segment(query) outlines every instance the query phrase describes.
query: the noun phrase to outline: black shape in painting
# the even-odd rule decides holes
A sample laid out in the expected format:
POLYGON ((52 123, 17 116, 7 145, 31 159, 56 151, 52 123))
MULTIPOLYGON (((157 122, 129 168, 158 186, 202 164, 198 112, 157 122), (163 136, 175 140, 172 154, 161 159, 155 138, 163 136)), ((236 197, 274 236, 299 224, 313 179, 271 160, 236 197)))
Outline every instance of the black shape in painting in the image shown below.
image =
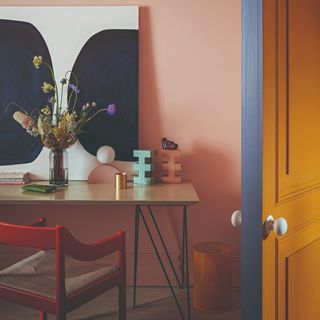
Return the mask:
POLYGON ((12 104, 7 108, 8 102, 14 102, 18 104, 22 107, 29 113, 36 109, 41 109, 44 105, 48 104, 48 97, 42 93, 40 88, 44 80, 50 82, 50 74, 44 67, 36 72, 32 62, 35 55, 41 55, 52 66, 51 59, 46 43, 38 30, 30 23, 7 20, 0 20, 0 166, 3 165, 29 163, 36 159, 43 147, 39 138, 35 138, 27 134, 25 130, 15 121, 12 118, 13 113, 20 109, 12 104))
POLYGON ((88 152, 94 155, 101 146, 106 145, 113 147, 116 153, 116 160, 129 161, 133 161, 133 150, 138 148, 138 30, 104 30, 91 37, 83 47, 76 60, 72 70, 77 76, 79 80, 79 86, 80 92, 78 96, 76 109, 79 113, 83 105, 94 100, 99 108, 105 108, 111 104, 116 105, 117 111, 113 117, 102 112, 92 119, 89 123, 84 126, 84 133, 78 136, 80 142, 88 152))

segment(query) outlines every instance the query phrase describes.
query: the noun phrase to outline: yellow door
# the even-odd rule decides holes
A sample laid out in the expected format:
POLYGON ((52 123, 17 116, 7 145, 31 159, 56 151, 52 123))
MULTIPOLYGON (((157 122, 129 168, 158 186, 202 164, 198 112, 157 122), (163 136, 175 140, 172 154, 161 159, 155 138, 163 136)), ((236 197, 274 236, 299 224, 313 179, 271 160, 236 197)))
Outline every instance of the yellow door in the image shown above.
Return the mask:
POLYGON ((320 0, 264 0, 263 11, 263 175, 263 220, 270 214, 275 218, 282 217, 288 221, 288 231, 283 237, 276 237, 273 231, 263 242, 263 320, 320 320, 320 0))

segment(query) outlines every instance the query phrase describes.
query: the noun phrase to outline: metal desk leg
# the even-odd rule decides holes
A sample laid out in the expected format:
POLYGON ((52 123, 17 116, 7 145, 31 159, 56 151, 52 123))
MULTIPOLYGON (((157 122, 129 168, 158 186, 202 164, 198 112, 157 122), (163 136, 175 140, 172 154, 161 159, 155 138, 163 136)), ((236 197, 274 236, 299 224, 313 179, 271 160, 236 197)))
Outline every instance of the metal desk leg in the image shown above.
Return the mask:
POLYGON ((182 319, 184 320, 185 319, 179 302, 176 295, 168 275, 160 255, 155 242, 152 236, 151 230, 150 229, 144 216, 142 211, 140 207, 138 207, 141 217, 146 229, 151 242, 159 262, 163 272, 168 284, 176 304, 182 319))
POLYGON ((139 231, 139 223, 140 215, 138 206, 136 206, 135 209, 135 229, 134 248, 134 276, 133 295, 133 308, 137 307, 136 306, 136 290, 137 280, 138 260, 138 251, 139 231))
POLYGON ((185 281, 184 282, 185 274, 185 241, 185 236, 186 238, 185 231, 186 233, 185 226, 185 215, 183 215, 183 223, 182 240, 182 260, 181 277, 181 288, 184 289, 184 285, 185 281))
POLYGON ((187 319, 190 320, 191 315, 190 300, 190 294, 189 275, 189 270, 188 251, 188 234, 187 215, 187 208, 188 207, 184 206, 183 211, 183 219, 184 231, 185 237, 184 235, 185 243, 185 253, 186 273, 186 279, 187 297, 188 317, 187 319))
POLYGON ((148 210, 153 222, 154 226, 155 227, 161 242, 162 246, 164 250, 169 263, 175 278, 180 289, 182 286, 179 280, 179 278, 176 271, 169 253, 167 247, 165 243, 159 227, 156 220, 152 210, 150 206, 148 206, 148 210))

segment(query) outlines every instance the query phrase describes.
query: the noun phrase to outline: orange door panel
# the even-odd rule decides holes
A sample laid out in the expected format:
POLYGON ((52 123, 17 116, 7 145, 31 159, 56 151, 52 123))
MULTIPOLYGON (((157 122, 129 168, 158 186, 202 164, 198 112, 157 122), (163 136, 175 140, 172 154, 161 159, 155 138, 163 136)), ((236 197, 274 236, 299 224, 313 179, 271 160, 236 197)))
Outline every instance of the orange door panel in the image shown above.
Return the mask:
POLYGON ((287 220, 289 228, 285 236, 278 238, 271 234, 263 242, 263 320, 313 320, 320 319, 320 277, 318 276, 320 268, 320 0, 265 0, 263 10, 263 127, 263 220, 271 213, 275 218, 283 217, 287 220))

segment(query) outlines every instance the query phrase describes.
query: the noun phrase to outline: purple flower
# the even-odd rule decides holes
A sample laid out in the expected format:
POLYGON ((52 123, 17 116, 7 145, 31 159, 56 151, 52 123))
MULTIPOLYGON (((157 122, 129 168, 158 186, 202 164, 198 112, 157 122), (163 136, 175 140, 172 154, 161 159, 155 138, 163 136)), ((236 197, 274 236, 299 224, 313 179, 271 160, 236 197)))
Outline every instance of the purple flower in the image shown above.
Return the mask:
POLYGON ((106 109, 106 110, 109 115, 113 115, 117 112, 116 111, 117 108, 115 104, 109 104, 106 109))
POLYGON ((69 88, 71 89, 78 94, 80 91, 77 87, 77 86, 73 84, 69 84, 69 88))

